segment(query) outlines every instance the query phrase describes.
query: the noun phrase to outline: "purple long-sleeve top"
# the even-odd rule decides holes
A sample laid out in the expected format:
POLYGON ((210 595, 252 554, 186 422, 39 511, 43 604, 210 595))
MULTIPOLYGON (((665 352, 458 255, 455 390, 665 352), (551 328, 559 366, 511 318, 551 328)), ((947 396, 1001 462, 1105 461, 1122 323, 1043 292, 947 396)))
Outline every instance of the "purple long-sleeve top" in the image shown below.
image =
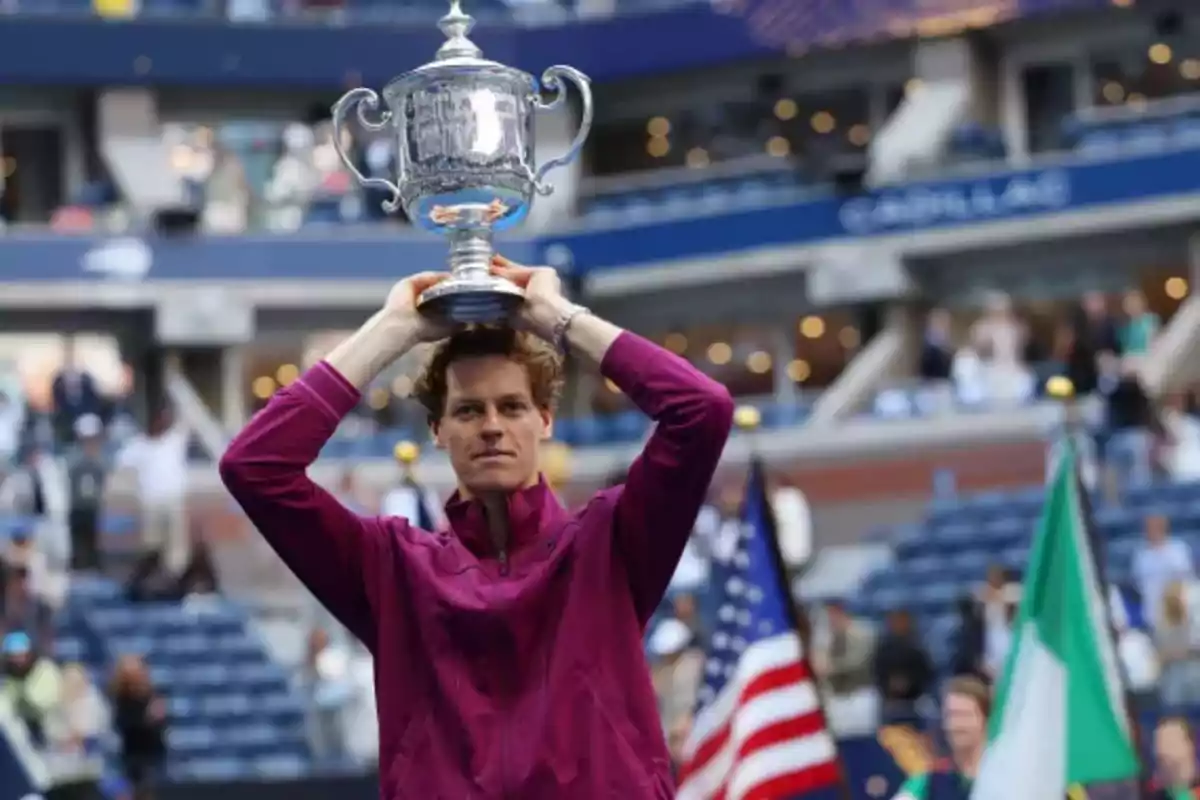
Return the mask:
POLYGON ((661 800, 673 796, 669 758, 643 651, 643 629, 667 589, 731 429, 732 403, 727 390, 678 357, 630 333, 622 333, 607 352, 600 370, 658 424, 623 485, 598 493, 579 511, 564 510, 544 482, 513 494, 509 501, 511 538, 506 565, 497 559, 478 503, 452 499, 447 508, 449 530, 426 533, 402 518, 355 515, 305 473, 342 418, 360 401, 358 392, 328 364, 320 363, 275 396, 234 440, 219 465, 225 484, 275 551, 323 604, 369 647, 374 656, 380 736, 380 777, 382 798, 562 800, 661 800))

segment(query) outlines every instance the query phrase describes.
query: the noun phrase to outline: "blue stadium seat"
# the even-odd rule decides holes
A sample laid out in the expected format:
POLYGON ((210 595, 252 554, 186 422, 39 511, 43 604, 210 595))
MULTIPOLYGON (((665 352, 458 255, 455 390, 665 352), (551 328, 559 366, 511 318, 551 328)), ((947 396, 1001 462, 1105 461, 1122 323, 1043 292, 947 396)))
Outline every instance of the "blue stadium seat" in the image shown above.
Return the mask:
MULTIPOLYGON (((260 642, 249 630, 243 610, 223 601, 200 614, 174 603, 130 604, 119 585, 107 580, 81 578, 74 583, 55 648, 62 659, 84 662, 98 682, 103 682, 112 659, 125 652, 145 655, 153 682, 166 699, 172 722, 168 730, 168 778, 195 780, 224 780, 242 777, 296 777, 308 773, 313 765, 304 734, 304 702, 291 686, 284 670, 269 659, 260 642)), ((118 743, 109 735, 103 748, 114 756, 118 743)))

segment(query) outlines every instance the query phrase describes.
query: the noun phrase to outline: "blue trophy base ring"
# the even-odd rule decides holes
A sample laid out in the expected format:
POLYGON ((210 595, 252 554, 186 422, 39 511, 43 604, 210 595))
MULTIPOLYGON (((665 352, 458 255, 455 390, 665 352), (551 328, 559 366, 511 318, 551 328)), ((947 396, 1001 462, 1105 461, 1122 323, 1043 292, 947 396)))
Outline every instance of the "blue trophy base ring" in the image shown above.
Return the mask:
POLYGON ((479 324, 504 322, 511 318, 524 301, 523 291, 511 282, 490 276, 460 279, 452 277, 425 291, 418 300, 418 306, 421 312, 435 318, 459 324, 479 324))

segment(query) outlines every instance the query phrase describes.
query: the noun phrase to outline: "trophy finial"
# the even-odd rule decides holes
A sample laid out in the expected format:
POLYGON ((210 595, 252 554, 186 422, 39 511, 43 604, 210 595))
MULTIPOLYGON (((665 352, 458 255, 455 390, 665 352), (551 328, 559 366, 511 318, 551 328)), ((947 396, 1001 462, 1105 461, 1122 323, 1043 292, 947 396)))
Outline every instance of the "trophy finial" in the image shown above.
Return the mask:
POLYGON ((474 18, 463 12, 461 5, 461 0, 450 0, 450 8, 448 13, 439 20, 438 27, 448 39, 437 52, 437 60, 445 60, 457 58, 479 58, 482 54, 482 50, 467 37, 475 25, 474 18))

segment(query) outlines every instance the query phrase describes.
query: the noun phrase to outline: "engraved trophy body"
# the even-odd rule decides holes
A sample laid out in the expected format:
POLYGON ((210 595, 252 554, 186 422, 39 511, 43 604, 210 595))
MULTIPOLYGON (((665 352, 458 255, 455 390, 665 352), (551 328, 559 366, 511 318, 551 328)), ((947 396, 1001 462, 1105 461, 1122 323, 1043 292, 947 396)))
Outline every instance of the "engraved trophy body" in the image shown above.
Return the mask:
POLYGON ((503 320, 524 301, 521 288, 490 274, 493 235, 523 221, 536 194, 549 195, 554 189, 544 178, 553 169, 577 158, 592 125, 593 107, 589 78, 569 66, 552 66, 543 73, 540 83, 526 72, 483 58, 480 49, 467 38, 475 21, 461 11, 460 0, 451 0, 450 11, 438 25, 447 38, 434 60, 392 80, 380 93, 363 87, 348 91, 332 108, 334 142, 343 163, 364 187, 382 188, 392 194, 383 207, 390 212, 402 207, 414 225, 448 237, 450 278, 424 292, 417 302, 422 312, 458 323, 476 323, 503 320), (574 83, 583 98, 580 130, 565 154, 536 166, 533 151, 535 113, 557 107, 566 97, 566 82, 574 83), (364 176, 346 152, 343 137, 347 117, 356 107, 359 124, 371 131, 387 130, 396 139, 396 179, 364 176), (542 101, 542 87, 555 94, 550 102, 542 101), (380 94, 386 108, 380 111, 380 94))

